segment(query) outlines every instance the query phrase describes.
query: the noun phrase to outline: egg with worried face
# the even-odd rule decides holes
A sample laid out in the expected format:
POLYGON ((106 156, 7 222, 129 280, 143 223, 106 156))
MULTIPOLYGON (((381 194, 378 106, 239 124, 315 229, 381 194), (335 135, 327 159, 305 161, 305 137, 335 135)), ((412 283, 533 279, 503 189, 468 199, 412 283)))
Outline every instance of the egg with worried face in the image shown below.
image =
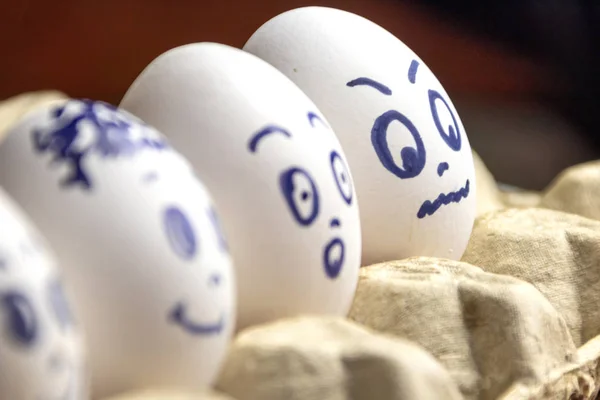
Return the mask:
POLYGON ((2 366, 0 370, 0 398, 26 400, 79 400, 88 398, 87 375, 83 340, 71 314, 69 303, 64 293, 54 257, 37 231, 18 206, 0 188, 0 313, 3 317, 0 321, 0 358, 2 366))
POLYGON ((165 132, 171 141, 192 163, 212 194, 222 214, 223 224, 234 260, 238 285, 238 328, 305 313, 345 315, 351 305, 358 278, 361 239, 358 209, 351 174, 347 167, 344 154, 334 133, 315 105, 287 78, 267 63, 238 49, 214 43, 197 43, 170 50, 153 61, 134 82, 120 105, 165 132))
POLYGON ((17 199, 43 232, 61 260, 68 288, 73 294, 74 308, 86 333, 92 377, 93 397, 102 397, 125 391, 149 387, 177 387, 194 390, 206 387, 215 377, 227 348, 235 321, 235 289, 226 242, 219 228, 218 218, 209 196, 185 159, 171 148, 162 135, 138 119, 105 103, 82 100, 71 100, 63 104, 42 108, 28 115, 10 131, 0 147, 0 182, 11 195, 17 199))
POLYGON ((353 172, 361 213, 363 236, 363 263, 367 264, 413 256, 434 256, 455 259, 461 258, 470 236, 475 215, 475 175, 470 147, 464 128, 453 104, 437 79, 413 51, 390 33, 368 20, 348 12, 322 7, 306 7, 286 12, 270 20, 257 30, 244 46, 244 50, 258 56, 279 69, 307 93, 324 114, 339 137, 353 172))

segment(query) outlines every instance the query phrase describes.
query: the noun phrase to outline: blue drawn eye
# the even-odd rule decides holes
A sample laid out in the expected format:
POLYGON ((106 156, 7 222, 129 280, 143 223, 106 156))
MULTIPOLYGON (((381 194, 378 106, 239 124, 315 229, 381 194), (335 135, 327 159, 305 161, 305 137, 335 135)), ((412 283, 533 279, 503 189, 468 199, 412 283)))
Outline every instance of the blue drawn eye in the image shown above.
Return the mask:
POLYGON ((54 315, 60 327, 64 330, 73 325, 73 317, 66 297, 62 285, 59 281, 53 281, 50 285, 48 290, 49 301, 54 315))
POLYGON ((280 186, 284 197, 294 217, 298 223, 304 226, 310 225, 316 218, 319 212, 319 195, 314 181, 306 171, 297 167, 293 167, 283 172, 280 177, 280 186))
POLYGON ((353 187, 347 167, 345 163, 339 154, 335 150, 330 153, 330 162, 332 171, 340 194, 344 200, 350 206, 352 202, 353 192, 353 187))
POLYGON ((32 346, 38 336, 38 323, 36 315, 30 302, 25 296, 17 292, 9 292, 2 295, 2 304, 7 316, 7 327, 14 340, 20 344, 26 346, 32 346))
POLYGON ((371 141, 374 149, 382 165, 390 172, 401 179, 406 179, 413 178, 419 175, 425 166, 426 160, 426 151, 421 137, 418 131, 412 122, 404 115, 394 110, 389 110, 377 118, 373 126, 371 136, 371 141), (400 122, 408 130, 416 144, 416 148, 410 147, 401 148, 400 155, 402 162, 402 166, 398 166, 394 160, 389 145, 387 136, 389 125, 395 121, 400 122))
POLYGON ((451 149, 458 152, 461 148, 461 136, 459 127, 455 116, 446 100, 435 90, 429 90, 429 100, 431 112, 435 125, 442 138, 451 149), (452 119, 453 124, 448 126, 447 133, 441 123, 438 111, 437 104, 439 104, 438 99, 442 103, 448 111, 452 119))
POLYGON ((182 259, 189 260, 193 258, 197 252, 197 239, 193 228, 189 220, 183 212, 183 211, 176 207, 173 206, 166 209, 163 216, 164 227, 165 233, 174 252, 182 259))

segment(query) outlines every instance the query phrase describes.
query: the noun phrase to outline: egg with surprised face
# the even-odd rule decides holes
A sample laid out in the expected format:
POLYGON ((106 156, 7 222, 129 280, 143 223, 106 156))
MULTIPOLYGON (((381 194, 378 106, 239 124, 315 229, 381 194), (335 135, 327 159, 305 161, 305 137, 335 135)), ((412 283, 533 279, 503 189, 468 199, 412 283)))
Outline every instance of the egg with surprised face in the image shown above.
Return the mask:
POLYGON ((88 398, 84 345, 83 340, 71 314, 69 303, 65 295, 54 257, 37 231, 18 206, 0 188, 0 358, 2 365, 0 369, 0 398, 26 400, 79 400, 88 398))
POLYGON ((170 50, 153 61, 134 82, 121 102, 121 106, 165 132, 171 142, 190 160, 213 195, 220 211, 234 260, 238 285, 238 328, 305 313, 345 315, 349 309, 357 283, 361 241, 358 208, 351 175, 347 167, 344 154, 334 133, 315 105, 287 78, 267 63, 238 49, 214 43, 197 43, 170 50))
POLYGON ((94 398, 149 387, 176 387, 193 390, 203 389, 213 381, 226 352, 235 322, 235 289, 230 258, 225 240, 219 227, 218 214, 205 188, 195 176, 188 162, 174 150, 159 132, 126 112, 101 102, 74 99, 59 105, 41 108, 29 114, 10 131, 0 147, 0 182, 36 222, 60 258, 69 291, 73 293, 74 307, 86 334, 92 378, 92 394, 94 398))
POLYGON ((321 7, 307 7, 286 12, 270 20, 257 30, 244 46, 244 50, 265 60, 280 70, 305 91, 321 110, 339 137, 353 172, 361 213, 363 236, 363 264, 416 256, 431 256, 460 259, 469 239, 475 215, 475 176, 469 141, 457 112, 444 89, 433 74, 411 49, 387 31, 366 19, 344 11, 321 7))

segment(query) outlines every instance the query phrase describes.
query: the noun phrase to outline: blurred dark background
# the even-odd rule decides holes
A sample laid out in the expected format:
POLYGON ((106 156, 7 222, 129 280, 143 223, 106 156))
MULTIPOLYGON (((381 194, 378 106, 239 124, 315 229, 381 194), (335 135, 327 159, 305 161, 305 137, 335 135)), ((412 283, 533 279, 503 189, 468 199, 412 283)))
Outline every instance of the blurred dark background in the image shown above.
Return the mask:
POLYGON ((327 0, 322 1, 268 0, 254 2, 227 0, 66 0, 51 2, 40 0, 3 2, 0 9, 0 99, 33 90, 58 89, 74 97, 88 97, 117 104, 131 82, 152 59, 172 47, 195 41, 214 41, 240 47, 263 22, 285 10, 308 5, 331 6, 360 14, 383 26, 409 45, 433 70, 451 95, 465 125, 472 145, 500 181, 530 189, 541 189, 560 171, 570 165, 600 157, 600 137, 597 126, 599 100, 600 4, 599 0, 488 0, 484 1, 436 0, 327 0))

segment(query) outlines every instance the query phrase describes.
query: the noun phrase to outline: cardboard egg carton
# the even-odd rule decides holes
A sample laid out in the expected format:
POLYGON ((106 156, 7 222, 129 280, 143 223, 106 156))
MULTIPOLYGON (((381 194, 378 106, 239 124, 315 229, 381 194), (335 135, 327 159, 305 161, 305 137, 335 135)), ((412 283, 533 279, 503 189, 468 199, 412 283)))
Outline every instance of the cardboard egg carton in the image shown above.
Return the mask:
MULTIPOLYGON (((149 390, 115 397, 111 400, 276 399, 361 400, 412 399, 516 400, 527 399, 596 399, 600 387, 600 162, 587 163, 567 169, 542 193, 502 190, 476 154, 478 213, 470 243, 461 262, 422 257, 387 262, 362 268, 354 303, 347 318, 304 316, 250 328, 239 333, 234 340, 213 392, 190 394, 149 390)), ((57 91, 24 94, 0 103, 0 141, 6 129, 31 109, 67 97, 57 91)))

